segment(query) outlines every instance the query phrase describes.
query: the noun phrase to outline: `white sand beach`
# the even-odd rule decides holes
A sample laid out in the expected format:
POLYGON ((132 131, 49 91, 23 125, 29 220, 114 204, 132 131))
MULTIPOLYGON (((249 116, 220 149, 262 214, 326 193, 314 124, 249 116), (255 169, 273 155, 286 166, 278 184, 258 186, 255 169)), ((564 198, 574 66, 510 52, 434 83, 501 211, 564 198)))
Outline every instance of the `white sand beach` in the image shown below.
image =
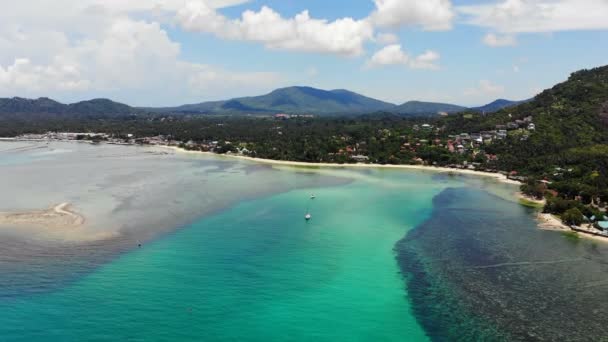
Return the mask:
POLYGON ((290 161, 274 160, 250 157, 239 155, 229 154, 221 155, 211 152, 191 151, 173 146, 166 147, 181 153, 192 154, 203 154, 210 155, 222 158, 232 158, 251 161, 253 162, 273 165, 303 167, 317 167, 340 168, 377 168, 394 169, 415 170, 463 174, 468 175, 494 178, 502 182, 519 186, 521 182, 509 179, 504 174, 462 169, 458 169, 443 167, 439 167, 423 165, 400 165, 378 164, 367 164, 363 163, 349 164, 321 163, 317 163, 290 161))

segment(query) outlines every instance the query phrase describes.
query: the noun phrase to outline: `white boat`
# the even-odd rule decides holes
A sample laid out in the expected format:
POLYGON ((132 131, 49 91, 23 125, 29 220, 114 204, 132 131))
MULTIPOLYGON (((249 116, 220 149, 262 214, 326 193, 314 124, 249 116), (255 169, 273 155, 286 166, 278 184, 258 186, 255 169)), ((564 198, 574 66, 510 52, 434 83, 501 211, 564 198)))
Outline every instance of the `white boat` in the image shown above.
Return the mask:
POLYGON ((311 214, 307 214, 306 213, 305 218, 307 221, 311 219, 312 217, 312 215, 311 214))
POLYGON ((315 199, 317 197, 313 194, 311 194, 310 198, 313 199, 315 199))

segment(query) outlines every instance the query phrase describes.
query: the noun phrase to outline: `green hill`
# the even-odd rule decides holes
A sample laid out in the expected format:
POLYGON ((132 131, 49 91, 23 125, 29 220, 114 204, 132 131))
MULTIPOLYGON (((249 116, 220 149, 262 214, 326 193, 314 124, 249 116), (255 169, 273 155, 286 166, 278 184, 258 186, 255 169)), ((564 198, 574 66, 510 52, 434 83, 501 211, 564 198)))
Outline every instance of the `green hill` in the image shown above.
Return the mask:
POLYGON ((168 111, 190 113, 221 114, 254 114, 258 113, 271 114, 281 113, 300 114, 332 114, 365 113, 392 109, 396 105, 377 100, 346 90, 323 90, 310 87, 289 87, 275 90, 268 94, 260 96, 237 98, 226 101, 207 102, 170 108, 159 109, 155 111, 168 111))
POLYGON ((456 105, 449 104, 429 102, 415 101, 409 101, 390 110, 393 112, 399 114, 413 115, 420 116, 426 115, 431 116, 437 115, 442 112, 450 114, 460 112, 468 108, 456 105))
POLYGON ((554 178, 556 168, 572 169, 571 174, 563 180, 580 184, 604 182, 593 186, 604 189, 608 188, 608 106, 608 65, 592 69, 575 72, 564 82, 542 92, 529 102, 513 107, 503 109, 493 114, 484 116, 478 113, 468 112, 443 119, 447 133, 476 132, 495 129, 499 125, 532 116, 536 128, 525 140, 516 134, 511 134, 507 140, 489 146, 486 152, 498 155, 498 167, 503 170, 512 170, 542 178, 554 178), (590 177, 595 171, 603 177, 590 177))
POLYGON ((24 119, 31 118, 64 118, 73 117, 78 118, 101 117, 121 117, 136 114, 142 111, 121 103, 119 103, 106 99, 96 99, 70 104, 64 104, 48 98, 28 99, 16 97, 14 98, 0 98, 0 117, 8 117, 17 116, 24 119))
POLYGON ((471 108, 471 109, 479 112, 492 113, 498 111, 502 109, 512 107, 524 103, 531 101, 531 99, 520 101, 514 101, 503 99, 498 99, 483 106, 471 108))

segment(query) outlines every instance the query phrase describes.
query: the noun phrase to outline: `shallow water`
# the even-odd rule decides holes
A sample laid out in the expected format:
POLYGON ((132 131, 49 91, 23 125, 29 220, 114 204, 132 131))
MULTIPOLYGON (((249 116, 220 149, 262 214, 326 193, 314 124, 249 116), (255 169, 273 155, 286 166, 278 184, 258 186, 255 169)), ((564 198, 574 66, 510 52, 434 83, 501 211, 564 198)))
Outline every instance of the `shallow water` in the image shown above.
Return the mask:
MULTIPOLYGON (((81 335, 94 340, 290 340, 401 340, 405 337, 425 341, 426 335, 411 312, 393 250, 394 245, 405 233, 429 216, 431 199, 447 185, 459 182, 423 174, 388 171, 365 171, 366 178, 339 186, 301 189, 246 201, 212 216, 203 218, 177 231, 123 255, 75 281, 55 290, 41 294, 20 296, 14 292, 0 304, 0 335, 12 340, 78 340, 81 335), (313 219, 308 223, 302 218, 306 212, 312 213, 313 219), (315 193, 317 198, 311 201, 309 193, 315 193)), ((291 177, 309 177, 297 172, 290 172, 291 177)), ((81 268, 76 264, 65 264, 66 268, 81 268)))
MULTIPOLYGON (((75 185, 68 191, 85 204, 80 207, 92 217, 112 212, 104 222, 126 224, 116 239, 84 243, 66 243, 9 235, 0 244, 0 341, 114 341, 245 340, 249 341, 370 340, 394 341, 457 340, 601 340, 606 334, 606 299, 608 263, 606 245, 565 238, 558 233, 537 230, 532 212, 507 199, 516 188, 487 179, 415 171, 273 168, 240 161, 185 155, 148 154, 149 150, 120 147, 74 147, 60 145, 50 160, 32 159, 0 168, 19 185, 31 177, 28 168, 50 167, 49 175, 66 174, 97 189, 94 197, 75 185), (103 176, 81 177, 82 170, 98 170, 103 176), (95 203, 108 203, 104 210, 95 209, 95 203), (141 249, 133 242, 145 235, 141 249), (303 219, 308 211, 314 216, 309 223, 303 219), (157 216, 172 218, 156 223, 157 216)), ((57 197, 39 180, 43 199, 31 203, 41 203, 57 197)), ((20 205, 27 208, 27 194, 21 194, 20 205)))

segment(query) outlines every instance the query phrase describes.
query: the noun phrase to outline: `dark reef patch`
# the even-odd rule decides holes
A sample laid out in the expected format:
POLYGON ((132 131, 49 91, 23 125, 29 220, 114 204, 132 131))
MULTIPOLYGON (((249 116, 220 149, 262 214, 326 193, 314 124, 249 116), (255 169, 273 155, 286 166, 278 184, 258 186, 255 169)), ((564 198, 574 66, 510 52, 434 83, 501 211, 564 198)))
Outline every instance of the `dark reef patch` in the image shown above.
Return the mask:
POLYGON ((469 188, 449 188, 434 198, 433 216, 396 244, 397 259, 405 278, 414 313, 433 341, 514 341, 605 341, 608 337, 608 244, 584 240, 572 241, 558 233, 539 230, 529 210, 483 191, 469 188))

